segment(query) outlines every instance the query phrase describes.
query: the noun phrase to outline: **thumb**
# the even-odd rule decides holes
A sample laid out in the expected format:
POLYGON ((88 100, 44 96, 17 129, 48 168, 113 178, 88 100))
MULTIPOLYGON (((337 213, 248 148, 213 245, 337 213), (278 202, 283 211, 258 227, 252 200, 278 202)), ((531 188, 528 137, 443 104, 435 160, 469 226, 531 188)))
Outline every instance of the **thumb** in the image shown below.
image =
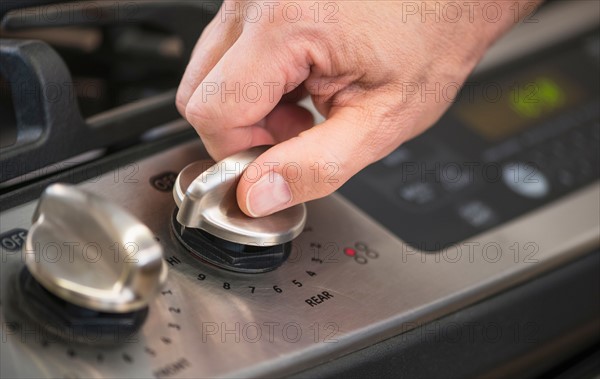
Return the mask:
POLYGON ((379 128, 369 124, 362 110, 355 108, 340 108, 331 112, 328 120, 305 131, 295 137, 275 145, 255 160, 252 165, 241 178, 237 188, 237 200, 242 211, 252 217, 259 217, 268 215, 297 204, 325 196, 333 192, 364 167, 385 155, 386 145, 392 146, 390 139, 373 136, 379 128), (386 141, 383 145, 377 141, 386 141))

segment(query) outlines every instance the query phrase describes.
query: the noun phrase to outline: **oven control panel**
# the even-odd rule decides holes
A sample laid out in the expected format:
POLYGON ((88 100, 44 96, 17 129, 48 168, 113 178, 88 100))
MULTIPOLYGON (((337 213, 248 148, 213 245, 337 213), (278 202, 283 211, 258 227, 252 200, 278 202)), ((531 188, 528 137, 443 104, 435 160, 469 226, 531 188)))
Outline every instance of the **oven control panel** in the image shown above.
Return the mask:
MULTIPOLYGON (((600 32, 597 28, 585 34, 526 59, 499 68, 493 73, 481 74, 467 81, 451 107, 435 126, 417 138, 406 143, 382 160, 368 167, 348 182, 341 190, 342 194, 406 242, 421 250, 434 251, 484 232, 597 181, 600 177, 600 95, 598 66, 600 62, 600 32), (398 212, 409 216, 404 219, 397 219, 398 212)), ((439 101, 450 100, 445 94, 448 86, 441 85, 439 101)), ((422 96, 429 96, 423 89, 422 96)))
MULTIPOLYGON (((199 142, 193 141, 112 171, 72 187, 77 190, 60 201, 74 201, 64 214, 53 213, 56 200, 45 203, 43 211, 55 222, 50 231, 39 230, 41 202, 36 200, 3 212, 0 233, 2 256, 0 283, 1 319, 1 377, 29 378, 40 377, 84 378, 125 377, 179 378, 283 375, 293 373, 403 332, 448 313, 577 256, 597 242, 597 215, 600 208, 597 183, 540 211, 471 240, 433 254, 425 254, 405 243, 342 197, 335 195, 306 204, 306 221, 300 235, 292 241, 286 260, 275 270, 256 273, 237 272, 221 268, 187 249, 176 234, 172 224, 176 206, 172 192, 178 173, 191 162, 208 158, 199 142), (146 287, 132 284, 136 279, 123 279, 124 266, 145 261, 156 246, 162 251, 162 262, 168 272, 162 287, 146 301, 125 308, 88 306, 35 281, 41 277, 30 269, 63 272, 67 270, 79 285, 102 273, 111 290, 129 289, 133 298, 146 287), (109 205, 116 212, 127 212, 129 222, 110 228, 101 222, 92 227, 82 221, 94 208, 94 200, 109 205), (68 247, 74 247, 85 262, 84 269, 72 270, 68 247), (578 214, 568 226, 559 222, 573 212, 578 214), (88 193, 90 198, 77 199, 77 193, 88 193), (118 278, 113 282, 104 276, 111 274, 118 278), (32 233, 46 237, 34 239, 32 233)), ((161 281, 158 270, 152 280, 147 287, 161 281)), ((110 226, 113 212, 102 215, 110 226)), ((57 281, 57 287, 68 288, 64 281, 57 281)), ((89 292, 100 299, 103 293, 89 292)), ((159 270, 161 265, 148 265, 159 270)))

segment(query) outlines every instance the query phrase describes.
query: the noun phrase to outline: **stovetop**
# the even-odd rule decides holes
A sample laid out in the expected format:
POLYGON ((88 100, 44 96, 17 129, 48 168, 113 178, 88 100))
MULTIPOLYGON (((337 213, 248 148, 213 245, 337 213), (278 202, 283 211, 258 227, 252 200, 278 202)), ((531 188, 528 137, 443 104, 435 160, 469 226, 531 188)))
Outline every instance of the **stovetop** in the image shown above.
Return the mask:
MULTIPOLYGON (((518 285, 573 260, 600 246, 600 203, 597 158, 600 153, 593 143, 598 127, 598 115, 584 107, 598 101, 598 94, 580 82, 576 74, 559 79, 549 76, 561 88, 580 87, 582 102, 559 111, 572 122, 562 122, 560 132, 590 130, 582 154, 590 154, 591 172, 563 186, 558 175, 519 154, 493 158, 490 162, 501 169, 533 166, 536 180, 532 188, 523 180, 486 182, 443 192, 443 196, 406 196, 415 180, 398 183, 378 182, 378 175, 390 178, 406 165, 435 160, 468 161, 469 156, 457 156, 452 144, 437 150, 440 134, 430 133, 399 150, 351 182, 339 193, 307 204, 307 220, 303 232, 292 243, 291 255, 280 268, 259 274, 236 273, 218 268, 189 253, 172 232, 175 206, 172 190, 177 174, 189 163, 210 158, 186 122, 175 117, 172 92, 153 93, 122 106, 116 96, 95 115, 82 115, 73 98, 62 98, 66 103, 50 104, 13 93, 19 130, 13 144, 2 147, 2 200, 0 218, 1 265, 0 270, 1 377, 165 377, 190 378, 203 377, 276 376, 293 374, 398 335, 518 285), (27 252, 24 245, 41 192, 50 182, 68 182, 123 208, 149 228, 163 252, 168 271, 166 284, 149 304, 147 319, 138 332, 114 335, 114 344, 100 345, 92 327, 83 342, 62 325, 62 338, 50 332, 48 326, 25 319, 23 309, 30 300, 19 291, 27 252), (444 158, 409 156, 421 145, 449 154, 444 158), (406 220, 414 216, 409 235, 404 236, 406 220), (46 132, 47 144, 30 143, 46 132), (494 203, 480 194, 499 194, 494 203), (549 186, 540 198, 540 181, 549 186), (80 158, 75 155, 95 151, 94 155, 80 158)), ((54 80, 46 74, 71 75, 61 57, 45 43, 20 40, 1 43, 4 80, 19 72, 37 77, 36 85, 43 89, 54 80)), ((571 32, 572 39, 555 48, 494 71, 487 59, 480 70, 485 80, 518 76, 557 54, 576 59, 582 70, 596 62, 592 46, 598 38, 596 17, 586 26, 571 32)), ((43 260, 55 260, 56 244, 35 247, 43 260)), ((4 19, 2 25, 27 24, 30 12, 4 19)), ((431 186, 437 195, 441 183, 416 180, 421 195, 431 186)), ((535 140, 537 151, 554 145, 554 138, 535 140)), ((513 36, 522 43, 531 24, 513 36)), ((582 14, 590 14, 589 4, 583 6, 582 14)), ((156 9, 135 14, 156 14, 156 9)), ((489 145, 481 154, 495 150, 489 145)), ((112 252, 102 252, 103 259, 112 252)), ((554 70, 539 71, 544 75, 554 70)))

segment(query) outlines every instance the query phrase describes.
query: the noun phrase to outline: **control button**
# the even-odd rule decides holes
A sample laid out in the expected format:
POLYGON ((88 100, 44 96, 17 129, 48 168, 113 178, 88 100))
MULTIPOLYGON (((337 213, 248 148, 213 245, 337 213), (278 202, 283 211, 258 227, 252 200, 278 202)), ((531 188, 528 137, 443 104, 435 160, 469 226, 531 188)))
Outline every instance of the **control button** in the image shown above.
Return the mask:
POLYGON ((167 266, 163 259, 162 248, 156 241, 153 233, 137 219, 121 208, 101 198, 68 185, 55 184, 48 187, 42 195, 33 217, 33 224, 25 240, 25 267, 9 283, 8 302, 13 305, 10 316, 26 324, 33 323, 29 328, 40 327, 53 336, 86 344, 103 345, 115 345, 130 342, 130 338, 143 324, 149 312, 148 304, 160 290, 166 280, 167 266))
POLYGON ((179 209, 176 216, 179 223, 188 228, 200 229, 221 239, 239 244, 261 246, 273 246, 291 241, 301 233, 304 227, 306 219, 306 208, 305 204, 299 204, 268 216, 257 218, 252 218, 244 214, 240 209, 237 203, 235 188, 245 168, 271 146, 257 146, 229 157, 213 165, 209 165, 207 161, 199 161, 191 164, 182 170, 178 176, 173 189, 174 200, 179 209))
POLYGON ((461 218, 474 227, 481 227, 486 226, 492 224, 496 220, 496 216, 494 211, 486 204, 481 201, 477 200, 473 200, 463 205, 458 208, 458 213, 461 218))
POLYGON ((430 203, 436 199, 436 192, 432 183, 426 182, 411 182, 413 183, 408 183, 400 187, 398 191, 399 195, 404 201, 418 205, 424 205, 430 203))
POLYGON ((34 254, 25 254, 25 261, 27 268, 35 280, 51 293, 67 302, 95 311, 103 312, 126 313, 144 308, 158 292, 166 280, 167 268, 163 260, 162 247, 155 241, 153 233, 139 220, 116 205, 97 196, 67 185, 55 184, 48 187, 42 195, 33 218, 33 224, 26 238, 26 249, 34 254))
POLYGON ((236 186, 245 169, 259 156, 267 150, 270 146, 257 146, 229 157, 217 163, 206 161, 198 161, 187 166, 178 175, 172 192, 177 208, 172 219, 172 229, 182 245, 188 249, 192 255, 226 270, 247 273, 261 273, 275 269, 286 261, 291 251, 291 241, 303 231, 306 220, 306 205, 300 204, 265 217, 252 218, 244 214, 238 206, 236 196, 236 186))
POLYGON ((530 165, 520 162, 518 163, 511 163, 504 166, 502 170, 502 178, 504 183, 514 192, 522 196, 530 198, 542 198, 548 194, 550 189, 549 183, 544 174, 530 165))

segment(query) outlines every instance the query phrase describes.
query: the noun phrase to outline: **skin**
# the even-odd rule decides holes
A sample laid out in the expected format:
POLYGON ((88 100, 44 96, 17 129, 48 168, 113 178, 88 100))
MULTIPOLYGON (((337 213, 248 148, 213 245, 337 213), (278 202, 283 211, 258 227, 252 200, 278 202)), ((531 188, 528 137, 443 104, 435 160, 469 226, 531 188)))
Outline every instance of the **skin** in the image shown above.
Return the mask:
POLYGON ((203 32, 195 48, 177 94, 177 109, 195 128, 212 157, 218 160, 253 146, 268 144, 273 146, 254 162, 259 174, 243 175, 237 189, 238 203, 243 212, 253 217, 265 216, 293 205, 328 195, 366 166, 382 158, 435 123, 451 104, 451 98, 422 94, 427 90, 462 84, 491 44, 509 28, 534 10, 537 1, 481 1, 477 2, 421 1, 347 1, 334 2, 288 1, 267 2, 225 1, 218 14, 203 32), (326 121, 315 126, 311 113, 295 103, 308 94, 326 121), (425 12, 436 8, 438 16, 425 12))

